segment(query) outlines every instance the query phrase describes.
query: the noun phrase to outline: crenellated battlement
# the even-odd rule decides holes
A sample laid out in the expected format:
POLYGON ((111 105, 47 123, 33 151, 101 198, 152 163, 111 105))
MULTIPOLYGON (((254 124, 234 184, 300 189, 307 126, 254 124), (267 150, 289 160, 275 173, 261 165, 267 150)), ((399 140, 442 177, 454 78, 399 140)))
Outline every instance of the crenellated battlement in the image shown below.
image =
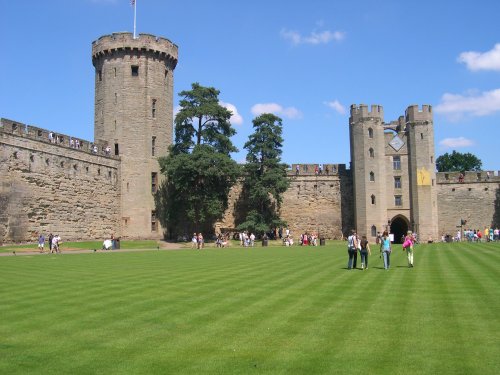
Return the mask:
POLYGON ((117 51, 136 51, 149 52, 158 55, 166 60, 171 60, 174 68, 176 66, 178 58, 178 46, 167 39, 162 37, 158 37, 150 34, 139 34, 139 37, 134 38, 132 33, 126 32, 120 32, 102 36, 98 39, 92 42, 92 60, 98 59, 101 56, 116 52, 117 51))
POLYGON ((329 176, 345 174, 346 172, 346 164, 320 164, 292 164, 290 169, 286 172, 290 176, 315 176, 313 175, 329 176))
POLYGON ((406 109, 405 116, 406 122, 423 122, 427 121, 429 122, 433 121, 432 106, 430 105, 422 105, 422 109, 417 105, 411 105, 406 109))
POLYGON ((94 143, 77 137, 73 137, 65 134, 53 132, 45 129, 3 118, 0 118, 0 133, 6 133, 13 134, 18 136, 35 140, 41 142, 49 143, 61 147, 70 149, 75 149, 86 153, 93 154, 115 159, 119 159, 119 157, 112 155, 111 151, 106 152, 106 148, 108 145, 104 143, 94 143))
POLYGON ((438 184, 460 184, 464 183, 468 184, 475 183, 483 183, 487 182, 496 183, 500 183, 500 171, 466 171, 465 173, 457 172, 436 172, 436 179, 438 184))
POLYGON ((364 118, 379 118, 382 122, 384 117, 383 107, 379 105, 371 105, 371 110, 368 109, 368 105, 364 104, 357 105, 353 104, 350 108, 350 123, 356 122, 364 118))

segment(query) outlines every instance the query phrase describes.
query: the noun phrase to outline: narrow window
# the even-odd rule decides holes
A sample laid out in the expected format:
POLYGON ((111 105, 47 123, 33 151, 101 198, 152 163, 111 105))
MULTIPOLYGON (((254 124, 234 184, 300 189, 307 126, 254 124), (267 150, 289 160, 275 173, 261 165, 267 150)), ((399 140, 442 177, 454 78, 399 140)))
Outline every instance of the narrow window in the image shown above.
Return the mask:
POLYGON ((114 145, 114 151, 116 156, 120 155, 119 154, 119 145, 120 144, 116 143, 114 145))
POLYGON ((156 99, 152 99, 152 118, 156 118, 156 99))
POLYGON ((117 102, 117 93, 114 93, 114 103, 116 106, 117 102))
POLYGON ((98 80, 101 81, 102 81, 102 70, 98 70, 97 75, 98 73, 98 80))
POLYGON ((393 169, 396 170, 401 170, 401 160, 400 156, 393 156, 393 169))
POLYGON ((34 162, 34 155, 30 155, 30 161, 33 162, 34 162))
POLYGON ((115 79, 117 75, 117 69, 118 68, 114 67, 114 75, 115 79))
POLYGON ((371 182, 374 182, 375 180, 375 176, 374 172, 370 172, 369 177, 371 182))
POLYGON ((376 204, 376 199, 375 195, 371 195, 371 204, 374 205, 376 204))
POLYGON ((132 65, 131 68, 131 72, 132 76, 138 76, 139 74, 139 66, 135 65, 132 65))
POLYGON ((166 81, 168 78, 168 71, 169 70, 165 69, 165 74, 164 75, 166 81))
POLYGON ((377 233, 376 226, 374 225, 372 225, 371 230, 371 235, 372 237, 376 237, 377 233))
POLYGON ((430 162, 433 163, 433 156, 430 156, 430 162))
POLYGON ((156 215, 156 211, 151 211, 151 230, 152 232, 156 232, 158 228, 156 215))
POLYGON ((402 206, 402 196, 400 195, 396 195, 395 198, 395 206, 402 206))
POLYGON ((151 175, 151 189, 153 194, 155 194, 157 191, 158 183, 158 179, 157 172, 152 172, 151 175))
POLYGON ((424 137, 423 133, 420 133, 422 141, 424 138, 424 137))
POLYGON ((373 148, 370 148, 369 151, 369 156, 372 158, 374 158, 374 152, 373 148))
POLYGON ((373 130, 372 128, 368 128, 368 134, 369 138, 373 138, 373 130))
POLYGON ((394 178, 394 188, 397 189, 401 189, 401 177, 399 176, 395 177, 394 178))
POLYGON ((152 156, 155 156, 155 148, 156 138, 154 135, 152 138, 152 156))

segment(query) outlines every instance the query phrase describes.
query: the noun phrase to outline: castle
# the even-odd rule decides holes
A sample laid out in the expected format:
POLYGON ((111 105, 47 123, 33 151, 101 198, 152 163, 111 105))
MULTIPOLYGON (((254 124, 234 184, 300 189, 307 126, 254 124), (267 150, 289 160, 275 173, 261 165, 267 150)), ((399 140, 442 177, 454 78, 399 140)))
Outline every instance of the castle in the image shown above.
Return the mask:
MULTIPOLYGON (((95 68, 95 97, 94 142, 1 118, 0 130, 0 243, 35 241, 39 233, 57 232, 66 240, 104 239, 112 235, 124 238, 159 239, 164 235, 155 213, 154 194, 162 180, 157 158, 166 154, 172 141, 173 105, 173 73, 177 63, 178 47, 167 39, 141 33, 136 39, 129 33, 115 33, 101 37, 92 43, 92 61, 95 68)), ((433 118, 432 106, 411 106, 395 121, 385 123, 382 106, 352 105, 349 118, 351 161, 350 169, 342 164, 293 164, 289 171, 290 187, 285 194, 281 215, 289 224, 292 233, 315 232, 325 238, 339 238, 353 227, 373 240, 378 232, 389 230, 397 240, 409 229, 416 231, 423 240, 439 240, 442 234, 455 234, 462 220, 467 220, 467 227, 475 229, 500 225, 500 178, 497 171, 466 172, 464 178, 459 180, 458 173, 435 173, 433 118)), ((218 230, 234 228, 234 204, 240 191, 236 185, 230 193, 230 205, 223 219, 217 225, 218 230)))

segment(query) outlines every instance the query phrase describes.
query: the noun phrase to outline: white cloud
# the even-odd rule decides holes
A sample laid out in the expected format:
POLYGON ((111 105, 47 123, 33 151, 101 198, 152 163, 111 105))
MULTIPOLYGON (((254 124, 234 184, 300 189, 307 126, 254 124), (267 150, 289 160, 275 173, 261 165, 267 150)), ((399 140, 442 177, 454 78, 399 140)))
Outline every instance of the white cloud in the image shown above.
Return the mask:
POLYGON ((435 108, 435 111, 449 116, 455 119, 459 119, 465 115, 478 116, 483 116, 491 114, 500 110, 500 89, 495 89, 495 90, 476 93, 471 93, 465 95, 446 93, 442 96, 441 101, 435 108))
POLYGON ((279 104, 275 103, 259 103, 254 105, 251 109, 252 115, 258 116, 264 113, 273 113, 273 114, 285 117, 289 119, 298 119, 302 117, 302 113, 294 107, 284 107, 279 104))
POLYGON ((339 41, 343 40, 345 36, 345 32, 335 31, 334 32, 327 30, 319 32, 314 31, 305 37, 298 32, 293 30, 281 29, 280 35, 286 40, 290 41, 293 45, 308 44, 313 45, 326 44, 332 41, 339 41))
POLYGON ((241 115, 238 112, 237 108, 233 104, 220 101, 219 104, 232 112, 232 117, 231 115, 230 122, 233 124, 240 125, 243 123, 243 119, 241 115))
POLYGON ((468 69, 473 71, 484 70, 489 70, 500 71, 500 43, 494 46, 492 50, 483 53, 471 51, 461 53, 459 56, 458 61, 466 64, 468 69))
POLYGON ((442 140, 439 142, 440 146, 444 147, 445 148, 460 148, 472 146, 475 144, 472 140, 463 137, 460 137, 456 138, 446 138, 442 140))
POLYGON ((182 106, 178 105, 174 107, 173 112, 173 116, 175 120, 176 115, 180 112, 181 108, 181 107, 182 106))
POLYGON ((340 114, 344 115, 346 112, 346 108, 337 100, 333 100, 335 101, 325 102, 324 103, 324 104, 333 109, 340 114))

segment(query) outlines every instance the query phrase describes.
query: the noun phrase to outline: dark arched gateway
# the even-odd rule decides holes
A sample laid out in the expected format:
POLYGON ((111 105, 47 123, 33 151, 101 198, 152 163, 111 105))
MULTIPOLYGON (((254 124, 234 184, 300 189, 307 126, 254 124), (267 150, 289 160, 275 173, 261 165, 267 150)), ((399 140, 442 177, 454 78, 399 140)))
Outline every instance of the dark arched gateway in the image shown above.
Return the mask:
POLYGON ((398 215, 391 220, 391 224, 390 227, 391 231, 394 235, 394 243, 398 244, 402 244, 404 241, 404 237, 409 229, 409 222, 404 216, 400 215, 398 215))

